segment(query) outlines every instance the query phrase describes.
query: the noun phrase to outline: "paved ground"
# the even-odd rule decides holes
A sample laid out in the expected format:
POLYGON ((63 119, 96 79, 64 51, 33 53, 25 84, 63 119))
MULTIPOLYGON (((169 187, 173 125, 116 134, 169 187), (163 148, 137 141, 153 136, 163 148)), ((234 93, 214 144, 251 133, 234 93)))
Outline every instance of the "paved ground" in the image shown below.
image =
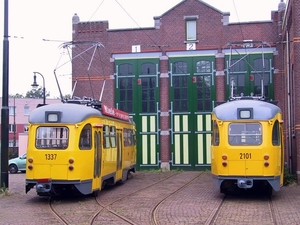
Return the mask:
MULTIPOLYGON (((149 172, 133 174, 133 178, 127 181, 121 186, 100 193, 100 199, 103 204, 110 201, 112 202, 114 197, 124 195, 130 191, 136 196, 127 196, 124 201, 121 201, 111 204, 110 208, 123 213, 138 225, 148 225, 153 224, 147 218, 151 211, 152 207, 162 200, 162 204, 156 209, 156 216, 162 225, 187 224, 219 224, 223 225, 228 224, 251 224, 260 225, 285 224, 295 225, 300 224, 300 187, 296 185, 284 187, 273 195, 272 200, 275 216, 277 223, 273 222, 270 215, 266 216, 270 210, 267 206, 268 202, 257 199, 246 198, 229 198, 220 211, 218 218, 209 223, 207 222, 211 214, 217 207, 224 195, 213 189, 209 174, 198 176, 199 172, 180 172, 175 176, 168 180, 163 180, 165 175, 161 173, 149 172), (161 179, 163 181, 158 183, 142 193, 133 192, 161 179), (190 180, 194 181, 179 192, 175 191, 190 180), (170 198, 165 198, 174 192, 170 198)), ((6 225, 11 224, 63 224, 49 212, 50 208, 47 200, 39 200, 42 198, 37 196, 34 189, 25 195, 25 174, 19 173, 9 175, 9 193, 5 195, 0 195, 0 224, 6 225)), ((92 209, 96 203, 91 197, 89 200, 80 199, 75 204, 74 201, 64 205, 56 203, 53 206, 61 210, 63 216, 71 216, 67 218, 68 224, 88 224, 87 219, 82 219, 87 209, 92 209)), ((107 213, 100 215, 101 220, 92 224, 123 224, 106 218, 107 213)))

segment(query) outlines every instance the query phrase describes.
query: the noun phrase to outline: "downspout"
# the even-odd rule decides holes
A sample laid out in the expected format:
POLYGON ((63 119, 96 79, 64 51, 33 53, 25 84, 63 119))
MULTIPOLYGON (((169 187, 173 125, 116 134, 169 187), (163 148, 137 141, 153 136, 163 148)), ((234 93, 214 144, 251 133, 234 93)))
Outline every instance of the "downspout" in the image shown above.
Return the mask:
POLYGON ((289 59, 290 55, 289 50, 289 34, 290 33, 286 32, 286 44, 287 42, 286 49, 287 54, 286 57, 287 57, 286 61, 287 67, 287 88, 288 96, 287 94, 288 100, 288 136, 289 142, 288 140, 289 147, 288 145, 289 151, 289 172, 292 173, 292 140, 291 123, 291 105, 290 107, 291 101, 290 84, 290 70, 289 59))

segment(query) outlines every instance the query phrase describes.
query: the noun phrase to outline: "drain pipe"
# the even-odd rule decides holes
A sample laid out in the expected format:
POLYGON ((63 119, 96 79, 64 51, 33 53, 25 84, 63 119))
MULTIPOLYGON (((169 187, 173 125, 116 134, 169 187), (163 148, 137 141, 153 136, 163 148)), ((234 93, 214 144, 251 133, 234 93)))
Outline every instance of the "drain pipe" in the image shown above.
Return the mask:
POLYGON ((290 55, 289 48, 289 35, 287 31, 286 36, 286 48, 287 56, 286 54, 287 60, 286 58, 287 72, 287 85, 288 91, 287 89, 288 95, 287 94, 288 102, 288 134, 289 142, 288 140, 289 156, 289 172, 292 173, 292 140, 291 123, 291 105, 290 107, 291 101, 290 84, 290 70, 289 59, 290 55))

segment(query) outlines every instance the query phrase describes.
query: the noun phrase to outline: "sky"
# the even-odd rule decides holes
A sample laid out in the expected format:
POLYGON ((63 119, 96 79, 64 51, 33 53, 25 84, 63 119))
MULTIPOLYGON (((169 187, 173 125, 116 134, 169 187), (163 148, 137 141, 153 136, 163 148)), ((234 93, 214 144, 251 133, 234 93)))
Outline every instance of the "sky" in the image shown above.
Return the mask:
MULTIPOLYGON (((31 90, 31 85, 33 82, 33 72, 38 72, 44 76, 46 92, 50 94, 50 98, 56 98, 60 96, 53 71, 56 69, 57 76, 63 95, 71 94, 72 90, 71 83, 71 63, 66 63, 68 60, 61 47, 64 42, 72 41, 72 17, 76 12, 82 22, 108 20, 110 29, 127 28, 134 28, 153 27, 154 23, 153 16, 159 16, 180 2, 182 0, 67 0, 8 0, 8 18, 9 52, 9 94, 13 95, 18 93, 24 95, 31 90)), ((277 11, 280 0, 253 0, 249 1, 241 0, 201 0, 223 12, 230 12, 229 22, 243 22, 252 21, 271 20, 271 11, 277 11)), ((0 42, 0 60, 3 61, 4 6, 4 1, 2 1, 0 7, 0 32, 2 39, 0 42)), ((0 96, 2 96, 3 67, 2 66, 0 81, 0 96)), ((37 82, 42 88, 43 84, 43 78, 37 73, 37 82)))

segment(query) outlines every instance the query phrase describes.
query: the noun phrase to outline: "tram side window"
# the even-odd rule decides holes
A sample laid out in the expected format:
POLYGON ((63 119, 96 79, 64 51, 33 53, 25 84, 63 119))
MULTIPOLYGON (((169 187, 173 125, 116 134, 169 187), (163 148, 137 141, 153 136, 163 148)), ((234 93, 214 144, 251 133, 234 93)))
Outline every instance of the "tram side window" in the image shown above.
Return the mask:
POLYGON ((65 149, 68 147, 69 131, 67 127, 38 127, 36 131, 36 136, 35 145, 37 149, 65 149))
POLYGON ((114 148, 116 147, 116 127, 115 126, 111 126, 110 129, 110 135, 111 147, 114 148))
POLYGON ((133 138, 133 145, 136 145, 136 141, 137 143, 136 139, 136 135, 135 130, 132 130, 133 138))
POLYGON ((272 144, 275 146, 279 146, 280 144, 280 131, 279 122, 276 120, 273 127, 272 134, 272 144))
POLYGON ((105 148, 109 148, 111 147, 110 138, 110 130, 108 125, 104 125, 103 128, 104 141, 103 146, 105 148))
POLYGON ((88 124, 86 125, 85 125, 81 132, 80 137, 79 144, 79 148, 83 150, 90 149, 91 149, 92 143, 92 138, 91 133, 92 131, 91 126, 92 125, 88 124))
POLYGON ((231 123, 229 126, 229 138, 228 140, 230 145, 260 145, 262 142, 262 137, 261 124, 257 123, 231 123))
POLYGON ((219 138, 219 129, 216 121, 214 121, 213 126, 213 132, 212 141, 212 145, 217 146, 218 146, 220 141, 219 138))
POLYGON ((131 146, 135 145, 134 140, 135 137, 134 136, 133 130, 125 128, 124 127, 123 133, 124 131, 124 144, 125 148, 127 146, 131 146))

